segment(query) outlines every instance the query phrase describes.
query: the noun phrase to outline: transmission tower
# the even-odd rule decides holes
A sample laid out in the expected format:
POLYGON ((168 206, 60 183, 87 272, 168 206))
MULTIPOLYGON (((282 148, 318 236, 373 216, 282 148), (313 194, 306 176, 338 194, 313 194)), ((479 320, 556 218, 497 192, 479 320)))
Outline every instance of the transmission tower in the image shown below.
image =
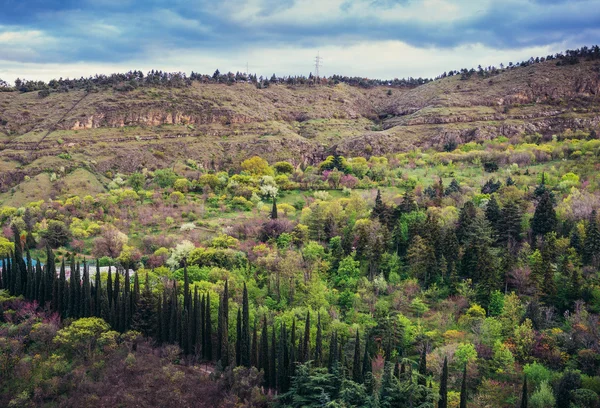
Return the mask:
POLYGON ((321 61, 324 58, 320 57, 319 52, 315 58, 315 77, 317 78, 321 77, 320 76, 319 70, 322 65, 321 61))

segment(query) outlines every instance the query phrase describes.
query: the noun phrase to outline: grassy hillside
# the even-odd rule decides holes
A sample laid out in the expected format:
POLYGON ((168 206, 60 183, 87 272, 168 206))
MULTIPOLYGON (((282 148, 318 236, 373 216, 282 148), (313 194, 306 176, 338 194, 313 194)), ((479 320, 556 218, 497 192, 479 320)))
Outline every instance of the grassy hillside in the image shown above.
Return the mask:
MULTIPOLYGON (((185 88, 141 88, 127 92, 106 89, 90 93, 80 90, 40 97, 37 92, 0 92, 0 199, 15 204, 22 202, 23 191, 43 173, 67 176, 77 169, 86 168, 83 183, 92 185, 95 192, 102 191, 112 174, 171 167, 192 159, 208 168, 218 169, 235 167, 246 158, 258 153, 270 161, 287 160, 296 165, 316 164, 335 151, 348 157, 392 154, 417 148, 444 150, 461 143, 489 140, 500 135, 519 140, 529 135, 540 134, 548 140, 554 135, 598 128, 600 120, 598 96, 600 90, 598 61, 584 61, 575 65, 557 66, 554 60, 504 71, 491 77, 473 75, 465 80, 459 75, 443 78, 412 89, 381 86, 367 89, 341 84, 333 86, 289 86, 281 84, 262 89, 246 83, 232 85, 195 83, 185 88)), ((63 178, 59 188, 35 189, 46 198, 79 193, 82 173, 63 178)))

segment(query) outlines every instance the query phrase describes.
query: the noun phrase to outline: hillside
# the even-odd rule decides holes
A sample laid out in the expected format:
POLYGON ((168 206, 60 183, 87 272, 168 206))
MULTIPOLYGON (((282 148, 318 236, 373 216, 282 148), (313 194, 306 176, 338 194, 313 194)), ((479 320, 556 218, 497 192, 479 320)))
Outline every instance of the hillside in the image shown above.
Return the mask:
POLYGON ((346 156, 382 155, 409 150, 417 147, 441 150, 460 143, 487 140, 500 135, 516 138, 538 133, 547 138, 564 132, 598 128, 600 120, 600 62, 584 61, 578 64, 557 66, 554 60, 509 70, 485 79, 476 74, 463 81, 458 74, 412 88, 375 87, 367 89, 341 84, 333 86, 289 86, 280 84, 261 89, 246 83, 232 85, 195 83, 185 88, 142 88, 123 93, 111 89, 87 93, 82 90, 52 94, 44 99, 36 93, 0 92, 0 200, 16 203, 90 190, 100 193, 114 173, 131 173, 138 170, 172 167, 191 158, 207 168, 236 167, 244 159, 258 153, 269 161, 288 160, 295 165, 316 164, 335 151, 346 156), (48 183, 52 173, 58 173, 60 183, 48 183))

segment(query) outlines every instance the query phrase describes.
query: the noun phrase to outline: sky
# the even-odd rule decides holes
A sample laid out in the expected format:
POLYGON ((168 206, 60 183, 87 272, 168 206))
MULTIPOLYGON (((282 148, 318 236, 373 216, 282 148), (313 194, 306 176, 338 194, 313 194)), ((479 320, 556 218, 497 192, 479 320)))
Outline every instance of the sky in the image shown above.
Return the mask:
POLYGON ((250 0, 195 1, 191 0, 0 0, 0 79, 10 82, 17 78, 44 80, 139 70, 146 72, 152 69, 202 73, 247 71, 266 76, 307 75, 315 70, 315 56, 322 57, 321 76, 336 74, 385 79, 411 77, 433 77, 452 69, 504 64, 600 43, 600 0, 250 0))

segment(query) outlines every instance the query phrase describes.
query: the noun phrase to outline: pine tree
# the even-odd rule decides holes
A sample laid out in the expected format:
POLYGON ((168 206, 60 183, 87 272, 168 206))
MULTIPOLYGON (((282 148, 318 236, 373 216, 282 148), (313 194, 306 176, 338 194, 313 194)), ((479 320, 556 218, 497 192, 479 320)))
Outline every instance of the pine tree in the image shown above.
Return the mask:
POLYGON ((467 374, 467 367, 465 363, 462 379, 460 397, 460 403, 459 407, 462 408, 467 408, 467 390, 466 386, 467 374))
POLYGON ((440 386, 439 390, 440 398, 438 408, 448 408, 448 365, 447 356, 445 356, 440 382, 440 386))
POLYGON ((466 243, 468 236, 468 232, 471 228, 471 226, 476 217, 477 213, 476 209, 473 202, 469 201, 464 204, 461 210, 459 215, 458 224, 456 231, 456 235, 459 243, 464 244, 466 243))
POLYGON ((531 228, 534 235, 544 235, 550 232, 555 231, 557 223, 556 214, 553 205, 553 201, 549 192, 545 191, 541 196, 540 200, 537 205, 531 223, 531 228))
POLYGON ((598 226, 596 210, 593 210, 591 214, 585 229, 585 238, 583 248, 583 262, 587 265, 592 265, 597 266, 600 262, 600 230, 598 226))
POLYGON ((494 193, 488 203, 485 212, 485 216, 489 222, 493 229, 496 237, 498 236, 501 230, 500 228, 501 216, 501 212, 500 208, 496 199, 496 195, 494 193))
POLYGON ((307 311, 307 315, 306 317, 304 334, 303 351, 302 362, 306 362, 310 360, 310 311, 307 311))
POLYGON ((241 365, 246 367, 250 367, 251 358, 250 357, 250 337, 249 314, 249 304, 248 293, 247 288, 244 282, 243 294, 242 309, 241 342, 241 345, 240 349, 241 353, 241 365))
POLYGON ((360 358, 360 352, 361 354, 360 345, 360 338, 358 328, 356 332, 355 345, 353 363, 353 367, 352 378, 354 382, 359 383, 363 382, 362 374, 362 370, 360 358))
POLYGON ((527 379, 525 376, 523 383, 521 401, 520 408, 528 408, 528 394, 527 383, 527 379))

